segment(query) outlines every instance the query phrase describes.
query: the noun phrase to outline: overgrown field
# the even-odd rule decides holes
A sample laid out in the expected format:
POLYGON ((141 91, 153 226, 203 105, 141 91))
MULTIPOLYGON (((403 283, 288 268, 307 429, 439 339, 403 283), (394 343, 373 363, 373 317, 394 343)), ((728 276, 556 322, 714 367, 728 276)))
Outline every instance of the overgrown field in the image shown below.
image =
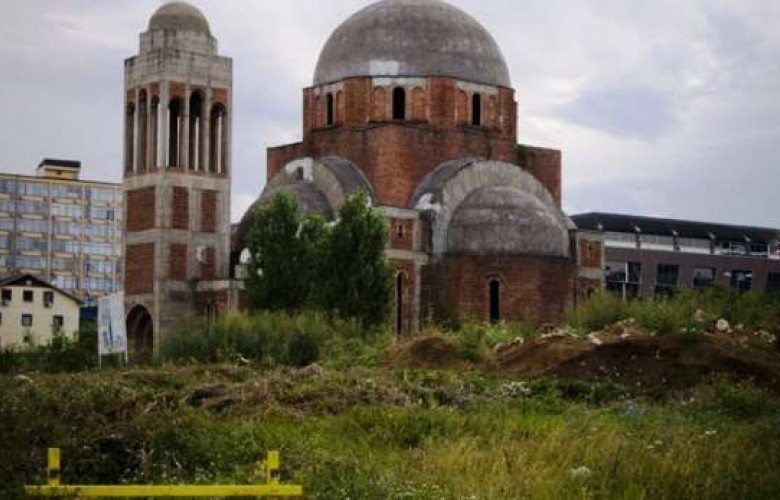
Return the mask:
POLYGON ((473 371, 436 371, 373 367, 342 369, 320 367, 259 369, 229 365, 204 365, 61 374, 33 374, 4 378, 0 390, 0 498, 18 496, 20 484, 44 482, 45 447, 57 445, 63 448, 63 478, 67 483, 245 483, 259 480, 256 464, 270 448, 281 450, 284 481, 302 483, 309 498, 581 498, 585 497, 664 498, 777 498, 780 494, 780 408, 776 399, 749 384, 722 381, 664 398, 637 397, 616 383, 507 379, 473 371))

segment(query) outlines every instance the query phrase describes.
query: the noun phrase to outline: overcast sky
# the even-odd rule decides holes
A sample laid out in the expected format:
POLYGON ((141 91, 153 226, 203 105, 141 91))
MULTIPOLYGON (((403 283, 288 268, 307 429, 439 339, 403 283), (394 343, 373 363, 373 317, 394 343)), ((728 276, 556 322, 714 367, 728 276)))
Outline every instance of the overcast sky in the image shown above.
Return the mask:
MULTIPOLYGON (((778 0, 451 0, 486 26, 503 50, 519 102, 519 142, 563 150, 564 207, 568 212, 603 211, 780 227, 780 9, 778 0)), ((123 59, 138 53, 138 37, 161 0, 0 0, 0 171, 31 174, 42 157, 82 160, 83 179, 121 181, 123 59)), ((222 54, 234 59, 233 220, 237 220, 262 188, 265 178, 265 148, 301 140, 301 89, 310 84, 319 51, 330 33, 350 14, 371 2, 363 0, 194 0, 208 18, 222 54)))

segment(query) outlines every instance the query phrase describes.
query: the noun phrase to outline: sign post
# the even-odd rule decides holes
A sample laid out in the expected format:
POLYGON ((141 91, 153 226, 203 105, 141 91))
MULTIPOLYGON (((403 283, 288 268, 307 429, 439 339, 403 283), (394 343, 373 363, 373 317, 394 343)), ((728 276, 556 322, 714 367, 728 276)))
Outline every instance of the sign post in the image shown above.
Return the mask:
POLYGON ((127 338, 125 325, 124 304, 124 294, 120 292, 114 294, 98 298, 98 320, 97 324, 98 330, 98 357, 100 366, 102 356, 113 354, 123 354, 126 366, 128 362, 127 338))

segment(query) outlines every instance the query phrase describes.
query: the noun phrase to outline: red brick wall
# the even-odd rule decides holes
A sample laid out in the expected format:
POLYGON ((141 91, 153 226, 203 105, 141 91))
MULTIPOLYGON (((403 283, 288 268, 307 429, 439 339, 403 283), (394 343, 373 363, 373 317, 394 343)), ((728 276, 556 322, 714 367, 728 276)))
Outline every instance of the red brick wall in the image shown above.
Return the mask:
POLYGON ((583 238, 579 240, 580 265, 583 267, 598 268, 602 268, 602 244, 598 242, 588 240, 583 238))
POLYGON ((393 249, 414 250, 413 243, 414 220, 410 219, 394 219, 388 219, 389 231, 389 247, 393 249))
POLYGON ((172 216, 171 227, 174 229, 188 229, 189 225, 189 194, 187 188, 176 186, 172 188, 171 208, 172 216))
POLYGON ((515 162, 535 176, 550 192, 559 207, 561 204, 561 152, 557 150, 521 145, 517 146, 517 158, 515 162))
POLYGON ((575 267, 569 259, 534 256, 490 256, 453 255, 442 257, 440 262, 427 268, 423 280, 423 308, 434 307, 448 317, 461 321, 468 320, 485 321, 489 319, 489 281, 497 277, 501 282, 499 306, 501 319, 508 321, 527 321, 535 324, 554 323, 561 321, 567 308, 571 305, 575 267))
POLYGON ((340 156, 351 161, 361 168, 373 187, 379 203, 406 208, 412 193, 423 177, 443 162, 467 156, 475 156, 521 164, 547 187, 560 206, 561 191, 560 152, 544 148, 518 147, 516 143, 516 103, 513 89, 499 88, 497 96, 483 95, 483 127, 470 126, 471 103, 470 94, 457 89, 457 83, 454 79, 428 77, 425 90, 410 87, 407 94, 407 121, 389 122, 391 87, 373 87, 371 78, 351 78, 344 81, 343 99, 338 98, 338 126, 325 127, 325 95, 316 96, 314 87, 304 90, 304 139, 302 143, 268 149, 267 178, 272 179, 286 163, 300 157, 340 156))
POLYGON ((179 280, 183 281, 188 279, 187 273, 188 253, 188 248, 187 244, 174 243, 169 246, 169 278, 173 280, 179 280))
POLYGON ((597 292, 603 288, 603 284, 600 280, 587 278, 578 278, 577 282, 577 286, 578 302, 580 303, 588 298, 590 294, 597 292))
POLYGON ((131 190, 127 192, 127 231, 141 231, 151 229, 155 227, 155 186, 131 190))
POLYGON ((200 267, 200 274, 202 279, 211 279, 215 278, 216 274, 216 260, 215 249, 212 247, 206 247, 201 256, 200 267))
POLYGON ((201 232, 208 232, 212 233, 216 231, 217 221, 217 192, 212 190, 203 190, 201 196, 201 232))
POLYGON ((126 246, 125 259, 125 292, 128 294, 136 294, 151 293, 153 290, 154 278, 154 269, 155 247, 154 243, 145 243, 143 244, 134 244, 126 246))

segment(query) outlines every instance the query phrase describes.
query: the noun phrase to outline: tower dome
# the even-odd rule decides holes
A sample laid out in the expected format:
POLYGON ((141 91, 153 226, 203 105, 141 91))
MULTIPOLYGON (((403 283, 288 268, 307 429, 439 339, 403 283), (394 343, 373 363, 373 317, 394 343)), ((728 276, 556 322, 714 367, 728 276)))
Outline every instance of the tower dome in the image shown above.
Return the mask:
POLYGON ((184 2, 170 2, 159 8, 151 17, 149 23, 149 31, 157 30, 190 31, 210 35, 210 29, 208 21, 198 8, 184 2))
POLYGON ((314 75, 314 85, 320 85, 349 77, 370 76, 445 76, 467 81, 506 87, 511 85, 508 71, 503 55, 490 33, 476 20, 458 8, 439 0, 381 0, 352 15, 333 32, 321 51, 314 75))

